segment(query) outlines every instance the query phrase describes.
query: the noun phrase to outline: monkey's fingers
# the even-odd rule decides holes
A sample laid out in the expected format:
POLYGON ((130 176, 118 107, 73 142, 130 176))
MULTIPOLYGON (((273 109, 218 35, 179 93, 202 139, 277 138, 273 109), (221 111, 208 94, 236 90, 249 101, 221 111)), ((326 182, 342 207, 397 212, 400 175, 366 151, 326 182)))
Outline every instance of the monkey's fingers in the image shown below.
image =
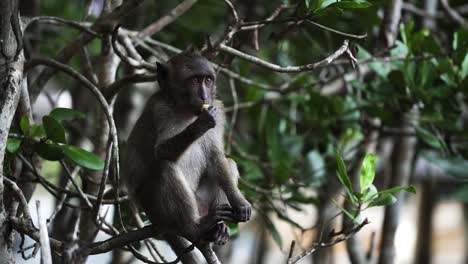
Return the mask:
POLYGON ((228 240, 230 236, 230 232, 229 228, 226 224, 222 223, 221 228, 218 230, 215 243, 217 245, 225 245, 228 240))
POLYGON ((232 214, 228 214, 230 215, 217 215, 215 219, 218 221, 223 221, 227 222, 236 223, 237 221, 236 217, 232 214))
POLYGON ((250 220, 251 214, 251 206, 249 205, 244 205, 246 206, 242 206, 236 210, 236 212, 237 220, 240 222, 248 222, 246 221, 250 220))
POLYGON ((218 204, 215 208, 215 210, 228 210, 233 211, 233 210, 232 206, 226 203, 223 204, 219 205, 218 204))

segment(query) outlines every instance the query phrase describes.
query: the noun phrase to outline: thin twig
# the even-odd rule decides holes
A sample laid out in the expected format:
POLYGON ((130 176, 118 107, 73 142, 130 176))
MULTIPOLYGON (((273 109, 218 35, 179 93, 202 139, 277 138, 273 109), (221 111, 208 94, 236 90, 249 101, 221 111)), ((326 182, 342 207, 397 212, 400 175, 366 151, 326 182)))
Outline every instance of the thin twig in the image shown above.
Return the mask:
POLYGON ((137 58, 133 58, 122 53, 122 52, 119 47, 118 42, 118 35, 119 29, 121 25, 117 25, 114 29, 112 34, 111 43, 115 53, 116 53, 121 60, 130 66, 139 69, 145 69, 152 72, 156 71, 157 67, 155 65, 145 61, 142 59, 138 60, 137 58))
POLYGON ((61 159, 60 163, 64 169, 65 173, 68 178, 72 183, 75 188, 78 192, 81 198, 85 201, 87 206, 92 209, 93 205, 80 187, 75 181, 70 170, 66 164, 61 159))
POLYGON ((307 256, 319 249, 333 246, 341 242, 346 240, 358 232, 366 225, 370 223, 366 218, 362 223, 347 232, 346 235, 340 236, 329 242, 319 242, 314 245, 310 248, 294 258, 290 259, 288 259, 287 263, 290 264, 294 264, 299 262, 307 256))
POLYGON ((234 81, 231 77, 229 80, 229 84, 233 101, 233 110, 231 116, 230 129, 228 133, 227 142, 227 152, 229 155, 230 151, 232 142, 232 138, 235 125, 237 117, 238 109, 238 98, 235 83, 234 81))
POLYGON ((343 32, 326 26, 320 24, 309 19, 307 19, 306 22, 307 22, 322 29, 324 29, 331 32, 336 33, 336 34, 352 38, 359 39, 363 39, 367 37, 367 33, 366 33, 362 35, 357 35, 343 32))
POLYGON ((145 28, 139 33, 137 37, 140 38, 144 38, 155 34, 171 23, 173 22, 182 15, 189 9, 198 1, 196 0, 185 0, 185 1, 179 4, 166 15, 162 17, 145 28))
POLYGON ((444 9, 451 19, 456 22, 460 24, 464 29, 468 29, 468 22, 459 14, 452 8, 450 6, 448 2, 448 0, 441 0, 442 5, 444 9))
POLYGON ((40 201, 38 200, 37 199, 36 204, 37 211, 39 230, 40 234, 41 254, 41 263, 44 264, 52 264, 52 258, 49 239, 48 233, 48 229, 46 223, 46 221, 42 213, 40 206, 40 201))
POLYGON ((3 177, 3 180, 6 185, 8 185, 18 198, 20 205, 22 209, 23 214, 27 221, 30 221, 32 224, 32 220, 31 215, 29 211, 28 203, 23 193, 16 183, 8 178, 7 177, 3 177))
MULTIPOLYGON (((111 154, 112 148, 112 141, 110 141, 107 148, 106 155, 105 164, 102 177, 101 176, 101 180, 97 198, 97 200, 93 209, 93 215, 96 222, 99 215, 100 208, 102 203, 106 184, 109 173, 109 170, 111 162, 112 152, 111 154)), ((118 186, 115 187, 118 188, 118 186)))
POLYGON ((39 16, 37 17, 33 17, 27 20, 24 30, 25 31, 32 25, 36 23, 42 23, 54 25, 64 26, 68 26, 85 32, 88 33, 93 36, 101 38, 100 37, 102 36, 97 32, 95 31, 90 28, 91 24, 89 23, 76 22, 76 21, 64 19, 64 18, 49 16, 39 16))
POLYGON ((340 56, 345 53, 348 48, 349 42, 348 40, 345 40, 342 46, 332 54, 324 59, 318 62, 299 66, 287 66, 283 67, 279 65, 271 63, 233 48, 222 44, 219 46, 219 50, 223 51, 236 56, 240 58, 250 62, 274 71, 291 73, 298 72, 311 71, 329 64, 333 61, 340 56))

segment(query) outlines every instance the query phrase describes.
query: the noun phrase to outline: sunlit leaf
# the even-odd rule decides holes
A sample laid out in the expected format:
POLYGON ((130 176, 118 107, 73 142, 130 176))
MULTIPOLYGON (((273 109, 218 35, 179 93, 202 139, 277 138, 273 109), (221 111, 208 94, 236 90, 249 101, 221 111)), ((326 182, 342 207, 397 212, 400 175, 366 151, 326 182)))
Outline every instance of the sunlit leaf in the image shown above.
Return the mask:
POLYGON ((63 144, 62 149, 65 155, 70 159, 79 165, 86 168, 96 170, 102 170, 104 167, 104 161, 99 157, 93 153, 87 151, 78 147, 68 145, 64 145, 63 144))
POLYGON ((354 1, 342 1, 336 2, 329 6, 332 6, 345 9, 358 9, 367 8, 373 5, 369 2, 362 0, 358 0, 354 1))
POLYGON ((378 197, 371 202, 369 203, 368 207, 383 206, 391 205, 395 203, 396 203, 397 199, 391 194, 389 193, 385 193, 378 196, 378 197))
POLYGON ((348 176, 345 164, 341 156, 338 151, 335 151, 335 156, 337 164, 337 175, 339 180, 345 189, 348 194, 349 197, 354 204, 356 202, 356 198, 353 192, 352 184, 349 177, 348 176))
POLYGON ((30 136, 33 137, 45 137, 46 135, 44 128, 42 125, 34 124, 31 127, 30 132, 30 136))
POLYGON ((6 148, 9 153, 13 154, 17 152, 21 144, 22 140, 17 138, 8 138, 7 143, 7 144, 6 148))
POLYGON ((372 153, 367 153, 362 163, 360 175, 360 187, 361 193, 364 193, 372 184, 374 180, 375 176, 375 167, 376 155, 372 153))

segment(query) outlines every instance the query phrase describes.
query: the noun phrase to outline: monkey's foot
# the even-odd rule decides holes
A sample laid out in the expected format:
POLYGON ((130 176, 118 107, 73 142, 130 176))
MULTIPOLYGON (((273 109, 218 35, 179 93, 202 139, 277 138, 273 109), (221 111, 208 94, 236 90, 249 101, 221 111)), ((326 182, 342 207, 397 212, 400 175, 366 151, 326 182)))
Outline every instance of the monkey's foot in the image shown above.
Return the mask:
POLYGON ((212 229, 209 234, 208 233, 209 238, 208 240, 213 242, 217 245, 225 245, 228 240, 230 236, 230 230, 228 226, 223 222, 220 222, 215 225, 212 229))

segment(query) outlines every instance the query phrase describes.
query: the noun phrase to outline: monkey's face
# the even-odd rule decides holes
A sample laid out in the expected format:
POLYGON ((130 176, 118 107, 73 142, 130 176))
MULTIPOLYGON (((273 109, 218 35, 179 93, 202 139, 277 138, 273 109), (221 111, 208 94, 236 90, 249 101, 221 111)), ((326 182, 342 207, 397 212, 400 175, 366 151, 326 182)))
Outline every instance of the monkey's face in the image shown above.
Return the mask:
POLYGON ((185 108, 195 114, 199 114, 201 112, 201 108, 205 103, 212 106, 216 91, 216 74, 210 62, 205 58, 199 55, 187 55, 177 56, 171 59, 168 63, 169 78, 168 79, 170 86, 169 91, 173 99, 178 106, 185 108))

